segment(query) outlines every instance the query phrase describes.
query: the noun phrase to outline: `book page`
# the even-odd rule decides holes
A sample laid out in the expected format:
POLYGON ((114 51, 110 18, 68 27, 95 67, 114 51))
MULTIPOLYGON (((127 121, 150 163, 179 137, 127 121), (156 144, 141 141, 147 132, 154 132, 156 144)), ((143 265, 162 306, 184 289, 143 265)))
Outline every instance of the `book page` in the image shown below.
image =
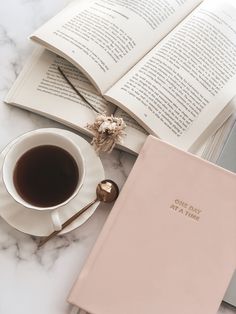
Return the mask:
POLYGON ((127 1, 123 0, 89 0, 81 3, 80 1, 66 8, 38 30, 30 38, 42 44, 51 50, 61 55, 81 69, 102 94, 120 78, 150 50, 188 14, 202 1, 200 0, 131 0, 127 1))
POLYGON ((123 145, 130 147, 131 145, 137 147, 139 153, 139 151, 143 145, 146 139, 149 134, 145 129, 138 124, 134 118, 133 118, 123 110, 118 107, 117 106, 113 116, 123 118, 124 121, 126 125, 125 132, 126 134, 123 145))
POLYGON ((70 63, 61 57, 49 51, 44 50, 40 48, 36 50, 27 67, 26 65, 27 76, 22 72, 23 79, 20 80, 12 92, 11 101, 15 101, 26 104, 31 103, 35 110, 43 110, 47 108, 48 112, 52 114, 56 112, 63 117, 66 111, 68 115, 72 115, 75 123, 81 124, 84 120, 84 125, 93 121, 96 114, 92 109, 71 87, 65 80, 60 73, 58 69, 59 65, 68 78, 81 93, 99 112, 106 112, 110 115, 115 110, 115 106, 105 100, 95 89, 84 75, 70 63), (74 105, 71 108, 70 113, 67 107, 70 102, 74 105))
POLYGON ((224 2, 207 1, 202 4, 184 21, 157 46, 136 66, 113 87, 106 93, 107 99, 118 104, 129 113, 133 113, 138 120, 147 130, 165 140, 184 149, 189 149, 193 148, 200 138, 202 142, 220 126, 232 112, 232 108, 224 108, 236 92, 236 8, 224 2), (216 123, 212 123, 215 119, 216 123), (204 138, 201 137, 204 133, 204 138))
POLYGON ((130 117, 126 113, 122 114, 122 110, 118 111, 116 106, 105 100, 96 90, 84 75, 70 63, 61 57, 49 51, 39 48, 34 53, 26 65, 7 96, 6 102, 40 114, 67 125, 87 135, 92 136, 91 132, 86 128, 87 124, 93 123, 97 114, 72 88, 64 79, 58 70, 58 66, 62 69, 66 76, 70 81, 90 104, 99 112, 105 112, 109 115, 114 114, 123 117, 127 125, 126 132, 127 134, 122 145, 119 147, 137 153, 143 144, 147 136, 145 131, 130 117))

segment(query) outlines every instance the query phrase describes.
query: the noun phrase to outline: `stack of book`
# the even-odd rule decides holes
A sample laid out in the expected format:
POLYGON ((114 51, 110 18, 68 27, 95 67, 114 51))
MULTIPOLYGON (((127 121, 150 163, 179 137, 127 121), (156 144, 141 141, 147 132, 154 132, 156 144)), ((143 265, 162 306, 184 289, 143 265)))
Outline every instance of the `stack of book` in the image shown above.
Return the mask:
POLYGON ((234 111, 235 103, 232 99, 235 93, 236 78, 234 18, 235 8, 224 2, 206 1, 199 5, 201 0, 173 1, 151 1, 126 2, 119 0, 93 1, 74 1, 60 13, 50 20, 32 35, 31 39, 48 49, 38 48, 31 57, 6 98, 6 102, 46 116, 68 125, 91 136, 86 127, 87 123, 93 123, 96 114, 78 94, 71 88, 58 71, 58 65, 64 70, 68 78, 86 99, 100 112, 106 112, 115 116, 123 117, 127 125, 126 131, 127 135, 121 148, 138 154, 149 132, 178 147, 201 155, 205 149, 211 155, 213 149, 228 129, 227 123, 215 137, 211 137, 234 111))

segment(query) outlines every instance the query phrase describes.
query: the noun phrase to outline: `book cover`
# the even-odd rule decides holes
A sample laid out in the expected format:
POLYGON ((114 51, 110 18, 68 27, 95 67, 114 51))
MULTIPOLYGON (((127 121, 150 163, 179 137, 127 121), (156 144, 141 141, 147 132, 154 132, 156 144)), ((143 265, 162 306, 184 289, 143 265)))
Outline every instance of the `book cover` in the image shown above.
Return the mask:
POLYGON ((211 314, 216 313, 236 266, 236 192, 236 175, 219 167, 190 154, 182 151, 153 137, 149 136, 115 205, 84 267, 69 296, 69 302, 93 314, 141 314, 145 313, 154 314, 158 313, 173 314, 211 314))

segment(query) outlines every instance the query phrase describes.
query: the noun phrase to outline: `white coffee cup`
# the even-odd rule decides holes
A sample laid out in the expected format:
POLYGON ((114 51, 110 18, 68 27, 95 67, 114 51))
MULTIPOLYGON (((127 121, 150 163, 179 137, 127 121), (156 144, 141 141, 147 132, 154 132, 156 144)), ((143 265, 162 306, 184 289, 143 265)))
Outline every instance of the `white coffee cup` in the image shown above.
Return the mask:
POLYGON ((78 193, 83 184, 85 173, 85 166, 83 157, 80 149, 71 139, 66 136, 49 131, 45 131, 43 128, 38 130, 27 133, 17 141, 13 145, 9 150, 6 155, 3 164, 2 172, 3 180, 6 189, 13 199, 21 205, 31 210, 42 211, 46 211, 50 212, 52 218, 52 222, 55 230, 61 230, 62 224, 59 216, 58 209, 66 206, 78 193), (17 162, 21 156, 31 149, 43 145, 51 145, 59 147, 66 151, 72 156, 76 163, 79 171, 79 176, 78 180, 77 185, 72 195, 65 200, 61 203, 54 206, 46 207, 42 207, 33 205, 28 202, 19 195, 15 186, 13 176, 14 178, 14 172, 17 162))

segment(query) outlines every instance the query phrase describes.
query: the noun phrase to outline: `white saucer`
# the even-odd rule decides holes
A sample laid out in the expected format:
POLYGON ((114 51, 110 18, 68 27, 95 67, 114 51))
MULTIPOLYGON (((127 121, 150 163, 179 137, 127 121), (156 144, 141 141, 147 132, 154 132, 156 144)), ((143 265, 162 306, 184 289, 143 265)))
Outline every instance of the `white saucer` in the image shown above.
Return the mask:
MULTIPOLYGON (((25 233, 36 236, 45 236, 54 231, 51 216, 47 211, 40 211, 27 209, 14 201, 7 191, 2 180, 2 168, 4 157, 11 146, 20 138, 24 137, 24 134, 7 145, 0 155, 0 216, 10 225, 16 229, 25 233)), ((82 153, 85 157, 85 176, 83 185, 78 194, 78 195, 67 204, 66 208, 59 209, 60 218, 63 223, 81 208, 96 198, 96 187, 99 182, 105 178, 104 171, 101 161, 89 143, 79 136, 71 132, 62 129, 50 128, 45 129, 45 131, 49 131, 65 135, 79 145, 82 153)), ((93 214, 99 203, 99 201, 92 206, 77 219, 59 233, 63 234, 73 230, 81 225, 93 214)), ((36 130, 31 132, 38 132, 36 130)))

